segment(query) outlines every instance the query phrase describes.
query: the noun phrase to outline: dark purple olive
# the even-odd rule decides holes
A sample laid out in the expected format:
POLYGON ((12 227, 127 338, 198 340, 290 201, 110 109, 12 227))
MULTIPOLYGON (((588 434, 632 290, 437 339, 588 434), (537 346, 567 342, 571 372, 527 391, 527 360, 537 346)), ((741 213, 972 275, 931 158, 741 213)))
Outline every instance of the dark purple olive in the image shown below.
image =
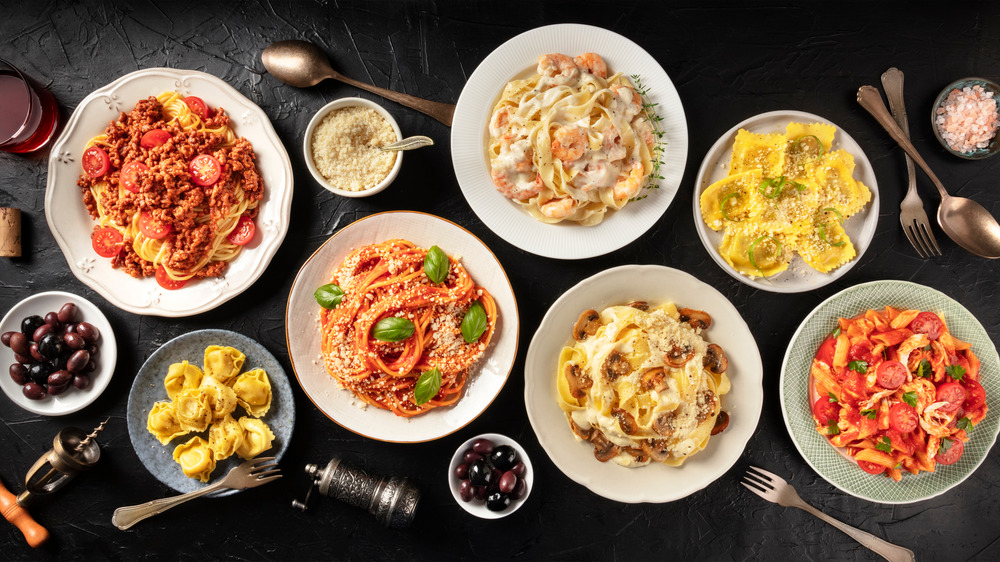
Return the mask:
POLYGON ((48 334, 39 341, 38 345, 40 353, 45 357, 50 359, 62 356, 66 354, 68 349, 63 339, 63 337, 56 334, 48 334))
POLYGON ((50 360, 49 363, 53 368, 53 370, 62 370, 66 369, 67 362, 68 356, 63 355, 50 360))
POLYGON ((510 494, 517 484, 518 478, 512 471, 508 471, 503 473, 499 480, 499 491, 510 494))
POLYGON ((511 504, 511 499, 508 494, 501 492, 494 492, 486 498, 486 508, 495 512, 504 510, 511 504))
POLYGON ((492 452, 494 445, 490 440, 483 438, 479 438, 472 443, 472 448, 475 452, 485 456, 492 452))
POLYGON ((62 324, 58 318, 58 313, 54 312, 48 312, 44 317, 44 322, 54 328, 58 328, 62 324))
POLYGON ((99 329, 87 322, 80 322, 77 326, 77 332, 89 343, 96 343, 100 336, 99 329))
POLYGON ((468 479, 462 479, 459 485, 459 494, 463 502, 467 502, 471 501, 474 495, 474 488, 468 479))
POLYGON ((57 314, 58 320, 64 324, 68 323, 75 322, 77 316, 78 308, 76 304, 72 303, 65 303, 60 309, 57 314))
POLYGON ((70 348, 74 350, 82 349, 87 346, 87 344, 83 337, 76 333, 68 333, 63 336, 64 343, 70 348))
POLYGON ((99 353, 99 347, 95 344, 89 344, 84 348, 91 354, 91 359, 95 359, 99 353))
POLYGON ((476 486, 487 486, 493 479, 492 469, 489 467, 484 459, 479 459, 469 464, 468 475, 472 484, 476 486))
POLYGON ((463 463, 457 466, 455 470, 455 476, 460 479, 467 479, 468 473, 468 465, 463 463))
POLYGON ((27 365, 35 362, 31 356, 29 351, 29 355, 22 355, 18 353, 14 353, 15 360, 20 363, 27 365))
POLYGON ((11 348, 15 353, 23 356, 27 356, 30 354, 29 345, 30 341, 28 337, 22 333, 18 332, 14 332, 11 336, 9 342, 11 348))
POLYGON ((68 324, 63 324, 58 331, 62 334, 77 333, 77 324, 70 323, 68 324))
POLYGON ((487 496, 487 486, 474 486, 474 497, 478 500, 483 501, 487 496))
POLYGON ((522 479, 519 479, 513 490, 511 494, 512 499, 519 500, 526 496, 528 490, 526 481, 522 479))
POLYGON ((71 355, 67 361, 67 368, 70 372, 77 373, 82 371, 90 361, 90 354, 85 350, 77 350, 71 355))
POLYGON ((21 333, 30 338, 36 329, 45 323, 43 318, 37 315, 34 315, 23 318, 21 325, 21 333))
POLYGON ((56 331, 52 325, 45 323, 47 324, 43 324, 36 329, 32 336, 32 340, 36 342, 41 342, 46 335, 54 333, 56 331))
POLYGON ((10 342, 12 335, 16 332, 10 331, 3 333, 0 337, 0 342, 5 346, 10 347, 10 342))
POLYGON ((73 381, 73 374, 65 370, 59 370, 49 375, 47 379, 47 385, 52 386, 67 386, 73 381))
POLYGON ((526 471, 526 466, 522 461, 518 461, 510 470, 519 478, 523 478, 526 471))
POLYGON ((22 390, 25 397, 32 400, 39 400, 45 398, 46 394, 45 388, 40 385, 33 382, 29 382, 22 387, 22 390))
POLYGON ((31 381, 28 372, 28 368, 19 363, 14 363, 10 365, 9 370, 10 375, 13 381, 19 385, 23 385, 31 381))
POLYGON ((80 390, 85 389, 89 386, 91 381, 89 376, 84 374, 76 374, 73 379, 73 386, 80 390))
POLYGON ((71 385, 56 386, 49 384, 47 388, 49 395, 59 395, 65 392, 71 385))
POLYGON ((499 482, 501 477, 503 473, 499 469, 493 468, 491 475, 491 481, 487 487, 488 493, 492 493, 499 490, 499 482))
POLYGON ((48 362, 42 362, 38 363, 35 363, 28 367, 28 374, 30 379, 35 383, 40 385, 47 383, 48 376, 54 372, 54 370, 48 362))
POLYGON ((470 449, 465 452, 463 456, 464 463, 471 463, 475 461, 483 459, 484 457, 470 449))
POLYGON ((506 445, 501 445, 494 448, 489 458, 494 467, 498 468, 502 471, 506 471, 511 469, 517 461, 517 454, 513 447, 506 445))
POLYGON ((91 359, 84 368, 81 372, 82 373, 90 373, 96 370, 96 365, 95 360, 91 359))
POLYGON ((32 358, 36 361, 40 362, 47 361, 48 357, 44 356, 41 352, 37 344, 32 342, 29 347, 30 354, 32 358))

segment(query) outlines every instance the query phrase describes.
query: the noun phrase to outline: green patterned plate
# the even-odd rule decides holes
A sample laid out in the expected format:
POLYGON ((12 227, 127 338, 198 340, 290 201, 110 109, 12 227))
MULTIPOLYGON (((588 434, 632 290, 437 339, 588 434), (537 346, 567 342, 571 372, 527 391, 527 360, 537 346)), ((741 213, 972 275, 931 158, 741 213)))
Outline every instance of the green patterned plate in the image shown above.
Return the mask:
POLYGON ((893 504, 910 503, 935 497, 964 481, 985 459, 1000 430, 1000 359, 993 343, 984 328, 966 308, 940 291, 910 282, 885 280, 866 283, 848 288, 827 299, 809 314, 795 333, 785 354, 779 385, 782 411, 786 425, 796 447, 808 463, 821 477, 848 494, 875 502, 893 504), (867 474, 853 461, 844 456, 816 431, 812 417, 808 389, 811 362, 822 340, 835 328, 837 317, 852 317, 870 308, 879 309, 887 305, 905 309, 931 310, 942 315, 950 331, 958 338, 972 344, 972 349, 981 361, 980 382, 986 390, 987 402, 991 407, 986 417, 972 430, 961 459, 952 466, 939 465, 936 472, 925 472, 915 475, 904 472, 901 482, 894 482, 886 477, 867 474))

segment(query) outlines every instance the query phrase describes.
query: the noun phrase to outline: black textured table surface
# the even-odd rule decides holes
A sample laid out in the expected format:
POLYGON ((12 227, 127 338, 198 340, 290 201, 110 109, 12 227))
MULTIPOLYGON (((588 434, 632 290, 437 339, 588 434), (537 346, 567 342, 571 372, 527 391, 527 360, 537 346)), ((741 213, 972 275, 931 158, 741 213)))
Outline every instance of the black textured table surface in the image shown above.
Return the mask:
MULTIPOLYGON (((790 479, 804 499, 836 518, 911 549, 923 560, 995 559, 1000 552, 1000 452, 995 448, 971 478, 940 497, 908 505, 881 505, 847 496, 817 476, 795 449, 782 420, 778 394, 779 367, 788 342, 805 315, 822 300, 854 283, 901 278, 942 290, 974 312, 995 342, 1000 332, 996 262, 974 257, 937 232, 944 256, 920 260, 900 230, 897 207, 906 186, 903 154, 854 99, 860 84, 875 84, 890 65, 904 70, 913 142, 952 193, 973 198, 1000 216, 1000 159, 962 161, 945 153, 934 138, 928 116, 935 96, 949 81, 969 75, 997 79, 1000 62, 1000 14, 984 4, 945 12, 878 3, 715 5, 710 2, 510 2, 307 2, 202 2, 60 3, 2 2, 0 55, 50 88, 67 116, 85 95, 130 71, 157 66, 202 70, 225 80, 267 112, 291 157, 296 180, 290 229, 279 252, 261 278, 245 293, 209 312, 178 320, 132 315, 111 305, 73 277, 45 222, 43 207, 48 153, 25 157, 0 153, 0 204, 24 210, 24 258, 0 258, 0 314, 34 293, 58 289, 80 294, 98 305, 109 318, 119 342, 117 373, 99 400, 81 412, 56 419, 30 414, 0 395, 0 478, 8 488, 20 490, 24 474, 64 425, 89 428, 110 415, 99 466, 31 509, 35 518, 52 531, 49 543, 34 552, 11 525, 0 525, 0 558, 146 559, 548 559, 878 559, 847 536, 803 512, 766 503, 737 485, 749 464, 764 466, 790 479), (324 417, 293 382, 298 419, 279 483, 221 499, 199 499, 121 532, 110 524, 113 509, 172 494, 142 466, 130 444, 125 423, 126 401, 135 371, 166 341, 197 328, 236 330, 262 343, 292 375, 283 329, 286 298, 296 271, 322 242, 355 219, 392 209, 422 210, 453 220, 479 236, 503 262, 518 299, 521 325, 518 360, 500 396, 479 419, 448 437, 424 444, 388 444, 353 435, 324 417), (602 26, 637 42, 660 62, 680 92, 690 132, 690 147, 680 191, 660 221, 634 243, 603 257, 569 262, 540 258, 507 244, 479 222, 461 194, 451 166, 448 128, 421 114, 331 80, 306 90, 285 86, 264 72, 259 53, 271 41, 293 38, 315 41, 330 55, 335 68, 350 77, 437 101, 454 103, 471 72, 495 47, 525 30, 562 21, 602 26), (545 311, 560 294, 583 278, 615 265, 662 264, 694 274, 726 295, 752 327, 764 364, 764 404, 759 426, 738 463, 718 481, 684 499, 666 504, 627 505, 601 498, 563 476, 541 449, 524 412, 523 365, 528 343, 545 311), (781 108, 822 114, 858 140, 876 171, 882 204, 876 238, 854 268, 837 282, 813 291, 784 296, 755 290, 733 279, 716 265, 697 238, 691 206, 695 174, 704 154, 721 134, 746 117, 781 108), (388 190, 367 199, 344 199, 322 189, 307 172, 300 146, 307 121, 326 102, 344 96, 362 96, 384 104, 406 135, 427 134, 437 145, 408 154, 399 177, 388 190), (474 519, 455 504, 444 482, 452 451, 469 436, 494 431, 509 434, 525 446, 535 465, 535 487, 526 505, 510 517, 493 521, 474 519), (410 476, 423 488, 422 506, 411 529, 387 530, 361 510, 325 499, 303 514, 289 505, 305 489, 304 463, 324 463, 334 454, 379 473, 410 476)), ((930 211, 939 201, 925 175, 917 183, 930 211)))

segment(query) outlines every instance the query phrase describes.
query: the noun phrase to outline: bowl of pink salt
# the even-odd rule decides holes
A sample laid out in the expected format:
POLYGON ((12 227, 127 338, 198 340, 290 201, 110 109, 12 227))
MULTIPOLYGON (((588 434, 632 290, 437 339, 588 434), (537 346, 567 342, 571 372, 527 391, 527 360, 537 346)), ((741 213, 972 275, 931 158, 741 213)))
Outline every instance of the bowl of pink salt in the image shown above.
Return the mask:
POLYGON ((970 77, 954 81, 941 91, 934 105, 931 117, 933 130, 938 140, 947 151, 961 158, 975 160, 989 157, 1000 151, 1000 138, 997 134, 1000 126, 1000 85, 984 78, 970 77))

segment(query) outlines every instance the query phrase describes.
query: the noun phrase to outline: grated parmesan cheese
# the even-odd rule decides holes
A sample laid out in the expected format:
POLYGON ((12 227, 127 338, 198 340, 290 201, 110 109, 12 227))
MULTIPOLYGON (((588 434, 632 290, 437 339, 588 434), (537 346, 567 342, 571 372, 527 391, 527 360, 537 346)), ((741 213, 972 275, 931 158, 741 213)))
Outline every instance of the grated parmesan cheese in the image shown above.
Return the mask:
POLYGON ((374 109, 355 106, 331 111, 315 129, 312 140, 312 151, 313 161, 320 174, 337 188, 349 191, 361 191, 372 188, 387 177, 395 163, 397 156, 395 151, 381 151, 380 147, 396 141, 397 137, 390 123, 374 109))

